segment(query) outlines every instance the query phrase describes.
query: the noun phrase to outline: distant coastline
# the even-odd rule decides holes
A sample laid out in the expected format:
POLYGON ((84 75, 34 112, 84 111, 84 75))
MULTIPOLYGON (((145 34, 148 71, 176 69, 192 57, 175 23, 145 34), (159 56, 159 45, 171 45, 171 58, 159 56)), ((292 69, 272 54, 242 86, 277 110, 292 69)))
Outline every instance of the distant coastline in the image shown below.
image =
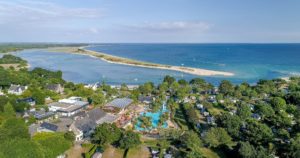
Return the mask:
POLYGON ((83 47, 57 47, 53 48, 48 48, 47 51, 52 52, 59 52, 77 54, 86 55, 100 59, 110 63, 126 65, 131 66, 142 67, 146 68, 159 69, 175 71, 200 76, 234 76, 234 73, 228 72, 209 70, 189 67, 175 66, 159 64, 147 62, 144 62, 126 58, 110 55, 105 53, 88 50, 83 47))

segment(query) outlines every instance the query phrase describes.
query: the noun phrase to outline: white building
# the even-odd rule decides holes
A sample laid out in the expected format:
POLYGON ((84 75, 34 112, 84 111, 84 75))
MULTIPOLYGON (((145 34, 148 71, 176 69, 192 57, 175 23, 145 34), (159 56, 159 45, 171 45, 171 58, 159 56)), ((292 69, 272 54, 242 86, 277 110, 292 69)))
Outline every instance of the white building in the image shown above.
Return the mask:
POLYGON ((26 86, 15 85, 11 85, 9 89, 8 88, 8 93, 11 94, 20 95, 26 90, 27 90, 28 87, 26 86))
POLYGON ((88 88, 89 88, 95 91, 100 87, 100 84, 98 82, 93 84, 88 84, 83 87, 88 88))
POLYGON ((75 126, 75 123, 71 124, 71 125, 69 130, 73 132, 75 135, 75 141, 81 141, 83 138, 83 132, 80 130, 75 126))
MULTIPOLYGON (((133 90, 138 88, 140 86, 138 85, 126 85, 128 89, 129 90, 133 90)), ((109 85, 112 87, 110 88, 121 89, 122 86, 120 85, 109 85)))
POLYGON ((80 97, 71 97, 67 99, 58 100, 60 101, 48 104, 49 108, 50 111, 57 112, 59 115, 69 117, 79 112, 84 109, 88 106, 88 102, 83 101, 82 102, 80 97))

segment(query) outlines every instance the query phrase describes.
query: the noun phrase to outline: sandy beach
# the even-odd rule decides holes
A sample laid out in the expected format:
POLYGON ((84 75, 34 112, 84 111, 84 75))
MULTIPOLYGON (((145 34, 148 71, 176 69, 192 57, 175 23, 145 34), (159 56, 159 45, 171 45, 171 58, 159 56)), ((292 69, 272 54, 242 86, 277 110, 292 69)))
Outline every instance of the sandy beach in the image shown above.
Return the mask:
POLYGON ((194 75, 201 76, 234 76, 234 73, 228 72, 210 70, 197 68, 178 66, 174 66, 159 64, 134 60, 120 57, 111 55, 105 53, 87 50, 85 48, 81 47, 58 47, 56 48, 48 48, 47 51, 52 52, 57 52, 68 53, 86 55, 97 58, 110 63, 126 65, 131 66, 142 67, 146 68, 159 69, 175 71, 181 72, 194 75))

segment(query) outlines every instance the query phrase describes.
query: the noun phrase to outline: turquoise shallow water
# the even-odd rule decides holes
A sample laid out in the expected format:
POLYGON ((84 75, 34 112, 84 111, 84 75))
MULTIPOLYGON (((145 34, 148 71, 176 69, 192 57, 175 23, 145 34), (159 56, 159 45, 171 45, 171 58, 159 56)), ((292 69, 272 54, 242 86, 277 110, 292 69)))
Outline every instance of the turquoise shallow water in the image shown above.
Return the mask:
POLYGON ((293 75, 300 75, 300 44, 103 44, 88 47, 88 49, 105 52, 114 55, 145 61, 179 66, 182 65, 193 67, 233 72, 237 75, 228 79, 234 82, 239 83, 243 81, 254 82, 260 78, 267 79, 278 77, 293 75))
MULTIPOLYGON (((201 77, 214 84, 218 84, 221 80, 226 79, 230 80, 235 83, 240 83, 246 81, 254 84, 258 79, 269 79, 300 74, 300 44, 99 44, 88 47, 88 49, 104 52, 110 54, 139 60, 171 65, 183 65, 193 67, 233 72, 236 76, 230 77, 215 76, 213 77, 201 77)), ((140 84, 149 81, 156 83, 160 83, 165 75, 170 75, 179 79, 183 78, 188 80, 198 76, 171 71, 134 67, 108 63, 98 59, 87 56, 62 53, 55 53, 38 50, 25 50, 16 54, 26 59, 32 67, 41 67, 52 70, 62 70, 64 79, 78 83, 91 83, 104 81, 111 84, 119 84, 123 83, 132 84, 140 84)))
POLYGON ((45 68, 51 70, 61 70, 63 73, 63 78, 69 81, 72 81, 78 83, 92 83, 104 81, 109 84, 119 84, 123 83, 132 84, 141 84, 150 81, 157 83, 161 82, 165 75, 170 75, 178 77, 178 78, 183 77, 189 79, 196 77, 197 76, 183 74, 178 72, 155 69, 142 68, 109 63, 96 58, 93 58, 88 56, 71 54, 63 53, 57 53, 49 52, 38 50, 27 50, 21 52, 15 53, 16 55, 26 59, 29 63, 32 69, 36 67, 40 67, 45 68))

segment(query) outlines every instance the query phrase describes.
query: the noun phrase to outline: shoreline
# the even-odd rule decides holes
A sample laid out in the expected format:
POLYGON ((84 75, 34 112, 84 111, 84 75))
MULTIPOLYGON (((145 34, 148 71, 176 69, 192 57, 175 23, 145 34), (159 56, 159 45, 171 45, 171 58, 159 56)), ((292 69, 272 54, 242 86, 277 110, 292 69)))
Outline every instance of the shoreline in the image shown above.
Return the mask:
POLYGON ((130 66, 141 67, 145 68, 158 69, 175 71, 200 76, 234 76, 234 73, 228 72, 209 70, 205 69, 188 67, 176 66, 166 65, 140 61, 121 57, 110 55, 105 53, 88 50, 87 50, 83 47, 57 47, 55 48, 47 48, 46 50, 50 52, 59 52, 77 54, 83 55, 87 55, 94 58, 97 58, 109 63, 125 65, 130 66))

